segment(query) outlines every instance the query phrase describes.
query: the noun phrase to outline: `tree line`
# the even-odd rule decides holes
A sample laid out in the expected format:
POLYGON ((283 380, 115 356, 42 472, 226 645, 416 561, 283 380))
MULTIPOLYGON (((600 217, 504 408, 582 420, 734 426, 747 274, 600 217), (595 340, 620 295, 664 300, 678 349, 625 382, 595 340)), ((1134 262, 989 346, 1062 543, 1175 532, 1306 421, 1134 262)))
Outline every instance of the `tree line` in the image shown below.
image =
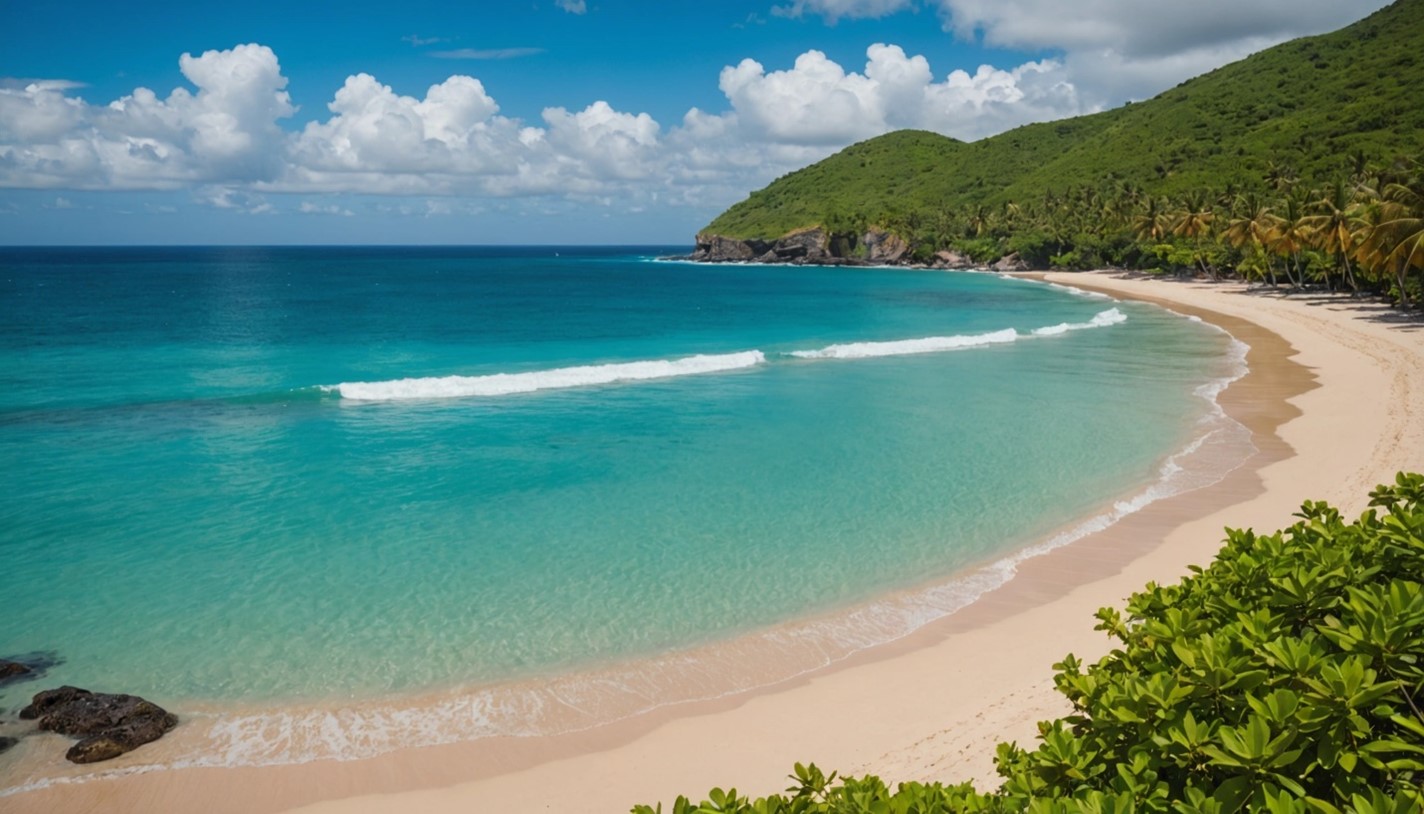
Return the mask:
POLYGON ((1014 253, 1031 266, 1076 269, 1121 267, 1237 278, 1266 284, 1383 294, 1402 306, 1424 306, 1424 162, 1401 160, 1381 169, 1361 154, 1350 157, 1348 169, 1327 185, 1306 185, 1288 165, 1270 164, 1262 178, 1249 185, 1229 184, 1218 190, 1194 189, 1178 196, 1152 195, 1135 183, 1111 178, 1101 186, 1050 190, 1034 201, 883 213, 872 219, 833 217, 825 224, 832 232, 852 232, 870 222, 906 238, 916 260, 929 261, 938 250, 956 251, 985 264, 1014 253))

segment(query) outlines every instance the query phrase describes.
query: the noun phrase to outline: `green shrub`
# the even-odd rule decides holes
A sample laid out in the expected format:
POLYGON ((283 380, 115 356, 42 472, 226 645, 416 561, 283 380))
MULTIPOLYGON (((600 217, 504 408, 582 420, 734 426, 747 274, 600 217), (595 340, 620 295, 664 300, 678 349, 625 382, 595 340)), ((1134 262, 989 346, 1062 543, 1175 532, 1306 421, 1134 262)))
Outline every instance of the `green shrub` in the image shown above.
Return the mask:
MULTIPOLYGON (((1011 743, 999 745, 996 763, 1005 783, 994 793, 979 793, 969 785, 903 783, 893 792, 876 777, 840 779, 799 763, 787 793, 753 801, 718 788, 699 806, 679 797, 672 814, 731 812, 738 814, 913 814, 969 812, 1229 814, 1237 811, 1396 814, 1424 811, 1424 657, 1424 475, 1399 474, 1395 484, 1371 492, 1371 509, 1351 524, 1326 503, 1305 502, 1296 525, 1270 536, 1228 529, 1226 543, 1211 565, 1168 587, 1151 584, 1128 601, 1125 612, 1107 608, 1098 611, 1098 627, 1117 641, 1117 649, 1089 667, 1070 655, 1056 666, 1055 684, 1075 708, 1069 717, 1040 724, 1039 744, 1031 752, 1011 743)), ((637 805, 634 814, 653 814, 662 810, 637 805)))

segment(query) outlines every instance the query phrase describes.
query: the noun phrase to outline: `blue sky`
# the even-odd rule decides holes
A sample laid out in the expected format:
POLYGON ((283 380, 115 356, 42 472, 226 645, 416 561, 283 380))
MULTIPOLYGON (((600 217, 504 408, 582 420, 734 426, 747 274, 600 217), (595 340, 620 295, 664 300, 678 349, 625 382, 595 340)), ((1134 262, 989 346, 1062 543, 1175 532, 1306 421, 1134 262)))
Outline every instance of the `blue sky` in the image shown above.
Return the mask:
POLYGON ((869 136, 903 127, 921 127, 970 141, 1022 124, 1114 107, 1293 36, 1333 30, 1384 5, 1380 0, 1202 0, 1189 8, 1138 0, 771 0, 706 3, 621 0, 525 0, 521 2, 248 2, 197 6, 178 2, 40 4, 5 0, 0 35, 0 244, 224 243, 684 243, 717 212, 778 176, 869 136))

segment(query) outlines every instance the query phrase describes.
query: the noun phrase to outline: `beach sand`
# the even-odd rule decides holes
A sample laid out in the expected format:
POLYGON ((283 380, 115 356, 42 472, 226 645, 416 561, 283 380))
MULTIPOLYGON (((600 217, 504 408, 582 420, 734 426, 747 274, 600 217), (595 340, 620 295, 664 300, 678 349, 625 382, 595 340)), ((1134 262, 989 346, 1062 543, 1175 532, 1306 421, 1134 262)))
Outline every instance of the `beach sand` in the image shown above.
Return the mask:
POLYGON ((1214 555, 1228 526, 1271 531, 1288 524, 1303 499, 1328 499, 1351 515, 1363 509, 1368 490, 1402 469, 1424 470, 1424 322, 1403 320, 1386 306, 1338 297, 1247 290, 1241 285, 1179 282, 1101 273, 1045 275, 1047 280, 1155 302, 1218 324, 1249 345, 1249 373, 1219 399, 1230 414, 1250 428, 1258 453, 1216 485, 1156 503, 1100 533, 1021 564, 1016 578, 973 605, 898 641, 857 654, 832 667, 785 683, 722 699, 673 706, 583 732, 410 749, 367 760, 255 768, 174 770, 54 787, 3 799, 6 812, 300 812, 318 814, 402 811, 443 812, 626 811, 635 803, 669 802, 680 792, 700 799, 715 785, 755 796, 782 790, 793 762, 811 762, 849 774, 876 773, 888 781, 976 781, 983 788, 994 786, 993 747, 1003 740, 1032 743, 1038 721, 1062 715, 1067 704, 1052 691, 1052 665, 1067 653, 1094 660, 1110 648, 1106 635, 1093 631, 1093 611, 1118 604, 1148 581, 1171 581, 1214 555))

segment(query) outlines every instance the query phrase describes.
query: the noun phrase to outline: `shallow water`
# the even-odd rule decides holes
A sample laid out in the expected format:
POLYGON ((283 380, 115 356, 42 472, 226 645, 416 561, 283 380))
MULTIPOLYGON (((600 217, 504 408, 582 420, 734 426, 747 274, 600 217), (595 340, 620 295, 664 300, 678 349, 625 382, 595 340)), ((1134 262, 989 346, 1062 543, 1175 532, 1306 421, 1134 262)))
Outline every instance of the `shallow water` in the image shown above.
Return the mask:
MULTIPOLYGON (((1118 303, 991 275, 890 270, 698 265, 649 261, 655 249, 548 249, 180 249, 0 250, 0 459, 12 476, 0 496, 0 594, 8 597, 0 657, 47 652, 59 660, 42 682, 139 693, 184 710, 344 704, 612 670, 746 634, 791 636, 797 619, 832 620, 805 627, 807 639, 855 648, 897 635, 976 593, 951 578, 1004 556, 1125 494, 1145 500, 1174 466, 1167 457, 1214 430, 1211 385, 1236 370, 1228 336, 1141 303, 1118 303), (867 601, 926 584, 947 595, 863 625, 867 601)), ((38 684, 5 687, 0 707, 13 708, 38 684)), ((539 716, 514 704, 503 725, 539 716)))

